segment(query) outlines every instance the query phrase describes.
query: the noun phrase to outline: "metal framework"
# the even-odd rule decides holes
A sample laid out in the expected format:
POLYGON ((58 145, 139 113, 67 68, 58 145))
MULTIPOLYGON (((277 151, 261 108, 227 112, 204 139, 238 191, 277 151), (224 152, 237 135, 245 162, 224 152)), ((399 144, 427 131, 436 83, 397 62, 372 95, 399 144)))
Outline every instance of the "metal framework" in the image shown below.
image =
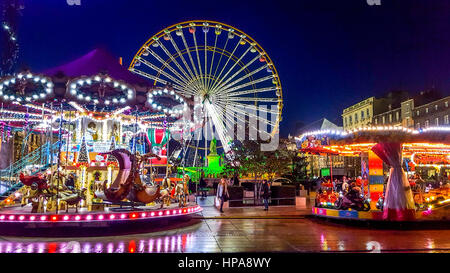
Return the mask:
MULTIPOLYGON (((261 136, 277 134, 283 106, 282 89, 278 74, 273 62, 263 48, 252 38, 244 32, 229 25, 214 21, 204 20, 197 20, 178 23, 161 30, 153 36, 138 50, 129 67, 130 71, 152 80, 157 87, 171 84, 175 91, 181 95, 188 98, 195 97, 200 98, 204 126, 213 126, 225 152, 230 149, 229 143, 234 135, 226 130, 226 123, 238 121, 246 122, 246 115, 250 119, 262 121, 269 126, 269 130, 263 131, 255 124, 249 124, 250 128, 257 129, 261 136), (275 115, 276 119, 265 118, 266 114, 275 115), (264 113, 263 118, 259 117, 258 113, 264 113), (235 111, 227 111, 230 107, 235 111)), ((200 143, 199 139, 195 139, 196 147, 194 161, 195 163, 200 143)), ((207 147, 205 142, 205 157, 207 147)))

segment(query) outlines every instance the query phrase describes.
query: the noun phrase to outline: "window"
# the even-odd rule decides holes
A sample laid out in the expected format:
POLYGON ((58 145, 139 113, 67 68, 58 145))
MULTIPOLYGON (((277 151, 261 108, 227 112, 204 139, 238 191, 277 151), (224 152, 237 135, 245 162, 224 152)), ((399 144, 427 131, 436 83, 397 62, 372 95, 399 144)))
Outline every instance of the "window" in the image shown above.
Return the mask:
POLYGON ((448 107, 448 101, 445 102, 445 107, 448 107))
POLYGON ((428 108, 429 107, 425 108, 425 112, 428 113, 428 108))
POLYGON ((399 112, 396 112, 396 121, 399 121, 400 117, 399 119, 399 112))
POLYGON ((344 126, 347 126, 347 117, 345 117, 344 120, 344 126))
POLYGON ((420 115, 420 111, 418 109, 416 112, 416 116, 419 116, 420 115))
POLYGON ((429 120, 426 120, 425 123, 425 127, 426 129, 429 125, 429 120))
POLYGON ((389 114, 389 122, 392 123, 392 114, 389 114))
POLYGON ((383 116, 382 119, 382 123, 385 124, 385 116, 383 116))
POLYGON ((376 118, 374 120, 376 125, 377 123, 378 125, 378 118, 376 118))
POLYGON ((356 112, 355 114, 355 123, 359 122, 358 121, 358 116, 356 112))
POLYGON ((444 124, 449 124, 449 117, 450 116, 446 115, 444 117, 444 124))
POLYGON ((371 117, 370 116, 370 112, 369 109, 366 110, 367 118, 371 117))
POLYGON ((349 116, 349 122, 351 126, 352 123, 352 116, 349 116))
POLYGON ((438 117, 436 118, 435 119, 436 126, 440 125, 439 124, 439 118, 438 117))
POLYGON ((364 120, 365 119, 364 115, 364 111, 361 111, 361 120, 364 120))
POLYGON ((435 110, 438 110, 438 105, 435 105, 435 110))

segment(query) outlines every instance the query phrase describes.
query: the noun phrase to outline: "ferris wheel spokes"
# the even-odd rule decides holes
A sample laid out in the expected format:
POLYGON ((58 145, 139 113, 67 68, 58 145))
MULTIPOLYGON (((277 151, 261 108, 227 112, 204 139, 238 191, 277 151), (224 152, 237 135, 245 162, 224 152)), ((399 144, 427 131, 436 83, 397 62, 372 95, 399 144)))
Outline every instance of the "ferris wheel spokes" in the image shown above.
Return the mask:
POLYGON ((236 72, 233 75, 223 82, 213 90, 211 91, 215 93, 221 90, 225 90, 229 87, 253 75, 266 68, 267 64, 266 65, 255 70, 249 73, 242 76, 230 84, 226 84, 230 81, 252 64, 260 57, 258 56, 254 57, 251 61, 244 65, 236 72))
POLYGON ((215 90, 214 89, 217 85, 221 78, 221 76, 223 72, 227 66, 230 60, 236 51, 240 44, 241 39, 236 45, 233 50, 229 55, 226 62, 225 63, 220 72, 218 76, 217 77, 218 80, 214 82, 214 83, 211 88, 211 90, 215 90))
POLYGON ((181 59, 189 74, 191 79, 195 78, 195 75, 193 73, 191 69, 187 63, 183 55, 179 49, 179 48, 175 42, 171 34, 170 33, 166 34, 169 35, 171 43, 178 55, 181 59))
POLYGON ((267 87, 263 88, 251 89, 239 91, 233 92, 229 94, 226 95, 229 97, 234 97, 242 95, 250 94, 255 93, 259 93, 266 92, 275 91, 278 89, 275 87, 267 87))
MULTIPOLYGON (((227 105, 222 102, 218 102, 224 110, 223 113, 226 115, 232 115, 224 109, 228 108, 231 108, 233 113, 233 111, 244 115, 248 115, 250 117, 255 118, 272 125, 274 126, 275 124, 267 119, 261 116, 256 114, 257 110, 257 109, 253 109, 249 107, 246 107, 242 109, 239 109, 243 107, 238 107, 231 105, 227 105), (249 109, 253 110, 249 112, 247 112, 244 110, 242 110, 246 108, 249 109)), ((258 109, 260 111, 264 108, 260 108, 262 109, 258 109)), ((245 123, 245 119, 240 121, 244 121, 245 123)))
POLYGON ((160 74, 168 78, 174 83, 176 83, 182 86, 186 89, 189 89, 186 82, 182 82, 174 77, 163 70, 157 67, 146 60, 141 58, 140 61, 147 66, 160 74))
MULTIPOLYGON (((231 71, 235 68, 237 64, 241 62, 241 61, 250 50, 251 48, 249 47, 239 58, 228 70, 224 75, 222 78, 218 79, 218 80, 214 86, 213 86, 211 91, 213 92, 217 89, 219 89, 221 84, 222 84, 224 78, 226 78, 231 71)), ((228 80, 229 80, 232 78, 230 77, 228 80)))

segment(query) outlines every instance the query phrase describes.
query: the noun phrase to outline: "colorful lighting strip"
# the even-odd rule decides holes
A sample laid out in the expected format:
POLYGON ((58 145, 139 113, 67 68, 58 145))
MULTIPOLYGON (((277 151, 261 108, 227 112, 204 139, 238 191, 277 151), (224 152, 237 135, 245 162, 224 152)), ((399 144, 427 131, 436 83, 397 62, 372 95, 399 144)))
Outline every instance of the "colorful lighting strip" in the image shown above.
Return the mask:
POLYGON ((35 223, 44 222, 56 222, 60 223, 65 222, 98 222, 113 221, 136 220, 153 219, 157 218, 177 216, 193 214, 200 212, 204 209, 197 205, 196 206, 181 208, 150 211, 140 211, 116 213, 116 212, 85 214, 60 214, 56 215, 48 214, 0 214, 0 223, 11 222, 31 222, 35 223))
MULTIPOLYGON (((430 167, 439 168, 437 169, 444 167, 450 167, 450 164, 424 164, 416 163, 414 159, 415 154, 416 156, 416 151, 414 154, 413 152, 410 158, 410 159, 413 164, 418 167, 430 167)), ((420 154, 432 154, 445 155, 449 156, 447 152, 447 154, 444 152, 420 152, 420 154)))
POLYGON ((342 136, 344 137, 350 134, 355 133, 369 131, 382 131, 380 132, 389 131, 402 131, 406 133, 413 134, 417 134, 436 131, 441 132, 450 132, 450 126, 436 127, 431 127, 423 129, 417 130, 399 126, 371 126, 367 127, 362 127, 355 129, 345 131, 341 130, 322 130, 314 131, 303 133, 300 137, 296 137, 297 140, 301 140, 308 136, 315 135, 322 135, 326 134, 331 135, 342 136))
POLYGON ((42 116, 42 114, 30 113, 22 112, 18 111, 14 111, 2 109, 1 108, 0 113, 2 113, 14 115, 24 115, 28 114, 29 116, 33 116, 41 118, 42 116))
POLYGON ((43 106, 38 106, 31 104, 27 104, 24 106, 31 108, 41 111, 52 113, 56 113, 57 112, 56 110, 52 110, 43 106))
POLYGON ((69 104, 70 105, 76 109, 78 111, 83 113, 87 111, 86 110, 75 102, 76 101, 70 101, 69 104))

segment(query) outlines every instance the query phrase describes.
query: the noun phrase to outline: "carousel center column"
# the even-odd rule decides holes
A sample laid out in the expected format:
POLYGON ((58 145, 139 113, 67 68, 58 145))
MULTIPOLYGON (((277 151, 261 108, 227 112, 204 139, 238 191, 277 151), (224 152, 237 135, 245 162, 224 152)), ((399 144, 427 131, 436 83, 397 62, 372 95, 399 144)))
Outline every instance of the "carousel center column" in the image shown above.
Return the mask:
POLYGON ((371 210, 376 210, 376 204, 379 198, 383 195, 384 185, 383 167, 383 163, 382 159, 377 156, 373 151, 369 150, 368 155, 369 177, 369 182, 370 200, 371 198, 370 204, 371 210))

